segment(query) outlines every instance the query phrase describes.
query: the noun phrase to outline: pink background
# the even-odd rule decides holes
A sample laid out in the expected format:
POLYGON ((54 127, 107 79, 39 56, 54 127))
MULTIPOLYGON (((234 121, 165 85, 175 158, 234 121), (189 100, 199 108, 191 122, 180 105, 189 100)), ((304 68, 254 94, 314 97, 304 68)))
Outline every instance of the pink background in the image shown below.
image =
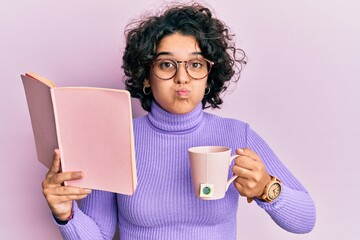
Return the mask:
MULTIPOLYGON (((357 203, 359 199, 360 167, 359 159, 360 109, 359 79, 360 63, 360 27, 359 2, 354 0, 314 0, 292 1, 287 0, 229 1, 207 0, 215 10, 216 15, 226 22, 237 35, 236 42, 247 52, 249 60, 240 82, 225 94, 223 109, 215 111, 218 115, 241 119, 249 123, 270 145, 282 160, 309 190, 317 206, 317 224, 312 233, 305 235, 295 235, 278 228, 260 208, 241 199, 238 217, 238 239, 355 239, 360 233, 359 209, 357 203)), ((146 10, 158 8, 163 2, 152 0, 123 1, 67 0, 60 1, 44 0, 22 1, 2 0, 0 12, 0 78, 2 85, 0 89, 0 159, 1 163, 0 186, 1 191, 0 206, 0 239, 61 239, 52 219, 41 191, 41 182, 46 172, 45 168, 37 162, 30 121, 23 89, 19 75, 27 71, 35 71, 55 81, 59 86, 72 85, 82 85, 108 87, 122 87, 121 58, 124 44, 123 29, 130 20, 146 10)), ((137 105, 134 112, 136 116, 143 114, 137 105)))

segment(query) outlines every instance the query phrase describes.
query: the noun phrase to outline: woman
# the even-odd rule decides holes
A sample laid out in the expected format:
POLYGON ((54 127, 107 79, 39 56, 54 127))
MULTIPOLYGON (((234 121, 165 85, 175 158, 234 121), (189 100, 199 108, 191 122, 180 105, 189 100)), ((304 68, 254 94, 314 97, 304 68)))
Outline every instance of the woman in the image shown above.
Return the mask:
POLYGON ((123 67, 127 76, 126 85, 132 96, 140 99, 143 108, 149 112, 146 116, 134 119, 135 146, 137 159, 138 185, 134 195, 128 196, 95 190, 61 186, 62 182, 81 178, 82 172, 60 173, 59 152, 55 151, 53 165, 43 182, 43 191, 47 201, 62 234, 65 239, 112 239, 117 226, 119 227, 121 240, 138 239, 236 239, 236 215, 239 196, 247 197, 250 202, 253 198, 258 206, 264 209, 278 225, 288 231, 296 233, 305 233, 311 231, 315 223, 315 209, 314 204, 306 190, 279 160, 264 141, 246 124, 237 120, 222 118, 202 111, 207 107, 218 108, 222 101, 220 96, 238 69, 237 81, 245 56, 242 51, 234 47, 228 30, 222 22, 212 16, 210 10, 198 4, 188 6, 177 6, 170 8, 160 15, 149 17, 135 24, 127 33, 127 43, 123 59, 123 67), (238 156, 228 174, 239 175, 222 200, 206 201, 194 197, 192 190, 187 148, 202 145, 220 145, 235 149, 238 156), (74 200, 82 199, 80 208, 74 200))

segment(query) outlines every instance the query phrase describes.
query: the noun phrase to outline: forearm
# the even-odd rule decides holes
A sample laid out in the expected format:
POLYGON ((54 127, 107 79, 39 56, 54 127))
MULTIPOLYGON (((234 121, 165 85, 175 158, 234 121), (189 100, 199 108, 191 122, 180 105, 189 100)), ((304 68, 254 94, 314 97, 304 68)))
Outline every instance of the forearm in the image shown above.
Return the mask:
POLYGON ((75 201, 73 207, 73 218, 69 220, 67 224, 63 225, 58 225, 61 233, 64 239, 74 240, 77 239, 112 239, 116 229, 117 219, 116 194, 98 191, 92 191, 94 192, 81 202, 81 206, 80 209, 75 201))
POLYGON ((73 217, 67 224, 63 225, 58 225, 61 234, 63 238, 63 239, 67 240, 90 239, 102 239, 100 240, 106 239, 101 233, 99 228, 93 220, 79 209, 76 203, 74 201, 73 212, 74 213, 73 217))
POLYGON ((277 224, 284 229, 290 232, 297 233, 307 233, 311 231, 314 227, 316 219, 315 208, 314 203, 308 193, 304 191, 293 190, 285 185, 283 185, 281 194, 278 199, 271 203, 263 202, 259 199, 255 199, 258 205, 265 210, 276 223, 277 224))
POLYGON ((278 158, 262 138, 249 128, 248 127, 247 136, 248 147, 252 149, 259 154, 265 165, 268 173, 280 179, 283 185, 279 198, 270 203, 262 202, 257 198, 256 201, 260 207, 264 209, 278 225, 288 231, 296 233, 306 233, 311 231, 315 225, 316 217, 316 211, 314 203, 307 191, 294 175, 292 174, 278 158))

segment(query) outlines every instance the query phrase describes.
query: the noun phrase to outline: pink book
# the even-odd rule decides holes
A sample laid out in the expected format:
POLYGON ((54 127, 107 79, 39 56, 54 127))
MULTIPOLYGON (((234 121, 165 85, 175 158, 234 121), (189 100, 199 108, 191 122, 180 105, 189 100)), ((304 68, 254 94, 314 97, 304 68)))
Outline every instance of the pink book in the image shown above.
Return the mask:
POLYGON ((49 168, 52 162, 54 149, 59 147, 61 155, 61 166, 63 172, 76 171, 84 171, 84 176, 81 180, 69 181, 64 184, 119 193, 130 195, 134 193, 137 183, 134 143, 130 97, 129 91, 104 88, 80 87, 56 87, 53 82, 34 73, 28 73, 21 76, 24 86, 33 130, 38 160, 49 168))

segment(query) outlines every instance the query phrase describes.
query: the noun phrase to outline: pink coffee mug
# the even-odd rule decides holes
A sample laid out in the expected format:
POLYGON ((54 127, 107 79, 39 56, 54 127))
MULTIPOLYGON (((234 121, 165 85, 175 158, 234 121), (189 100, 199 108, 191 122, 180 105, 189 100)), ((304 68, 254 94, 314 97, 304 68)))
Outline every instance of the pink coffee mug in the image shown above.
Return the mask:
POLYGON ((236 174, 228 180, 229 167, 234 158, 238 157, 239 155, 230 156, 231 152, 231 148, 220 146, 201 146, 197 147, 193 147, 188 149, 192 180, 195 192, 195 196, 201 199, 207 200, 211 200, 220 199, 224 197, 227 190, 230 185, 237 177, 236 174))

